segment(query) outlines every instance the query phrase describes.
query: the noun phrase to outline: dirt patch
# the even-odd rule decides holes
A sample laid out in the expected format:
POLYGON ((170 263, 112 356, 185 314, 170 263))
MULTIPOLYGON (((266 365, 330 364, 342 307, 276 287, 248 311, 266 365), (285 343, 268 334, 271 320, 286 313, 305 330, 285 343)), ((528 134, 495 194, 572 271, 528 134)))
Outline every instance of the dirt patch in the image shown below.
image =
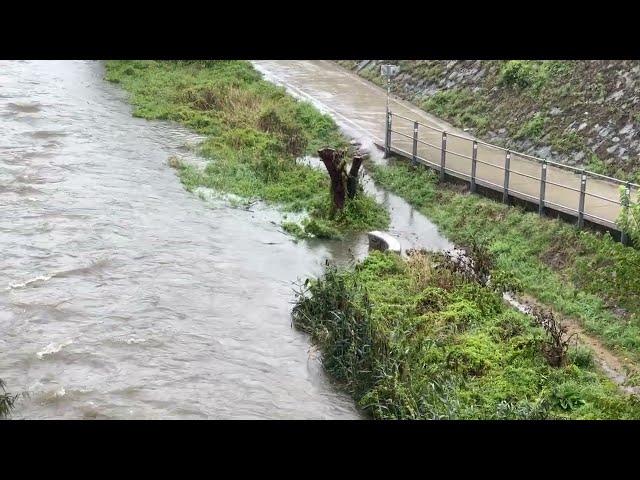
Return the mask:
POLYGON ((571 264, 571 260, 573 256, 573 252, 568 250, 566 245, 564 245, 559 242, 553 242, 551 246, 539 256, 540 260, 546 265, 555 271, 559 271, 564 269, 571 264))

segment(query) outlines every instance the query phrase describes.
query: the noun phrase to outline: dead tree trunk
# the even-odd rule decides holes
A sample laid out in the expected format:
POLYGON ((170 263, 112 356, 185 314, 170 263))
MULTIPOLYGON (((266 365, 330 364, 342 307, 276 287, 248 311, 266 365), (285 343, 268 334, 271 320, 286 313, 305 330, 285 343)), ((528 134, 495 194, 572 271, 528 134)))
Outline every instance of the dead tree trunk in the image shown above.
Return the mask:
POLYGON ((331 190, 334 210, 341 210, 344 206, 347 194, 350 199, 355 197, 357 193, 358 183, 358 173, 364 159, 363 155, 355 155, 349 171, 347 174, 345 154, 345 151, 337 151, 331 148, 324 148, 318 151, 318 155, 327 168, 331 181, 331 190))
POLYGON ((350 170, 348 175, 347 186, 347 193, 349 198, 352 199, 356 196, 357 192, 358 184, 358 173, 364 159, 364 155, 354 155, 350 170))
POLYGON ((318 151, 318 155, 325 165, 329 174, 331 182, 331 190, 334 210, 335 209, 341 210, 344 206, 346 190, 346 173, 344 156, 344 152, 339 151, 329 148, 324 148, 318 151))

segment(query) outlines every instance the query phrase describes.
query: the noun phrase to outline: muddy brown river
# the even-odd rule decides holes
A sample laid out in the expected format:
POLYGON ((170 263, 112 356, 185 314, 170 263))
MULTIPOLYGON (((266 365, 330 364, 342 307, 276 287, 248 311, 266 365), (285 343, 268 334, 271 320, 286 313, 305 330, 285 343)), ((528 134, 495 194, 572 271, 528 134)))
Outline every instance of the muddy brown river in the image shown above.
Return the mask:
MULTIPOLYGON (((191 148, 200 138, 174 124, 133 118, 124 92, 105 81, 102 63, 85 61, 0 61, 0 272, 0 375, 11 392, 28 392, 17 404, 12 418, 197 419, 237 418, 300 419, 351 419, 361 417, 351 400, 328 381, 307 337, 292 328, 290 317, 295 281, 320 273, 326 260, 343 262, 366 253, 366 237, 360 236, 341 242, 295 242, 279 230, 281 214, 261 204, 246 210, 215 196, 207 200, 185 191, 166 159, 173 154, 199 163, 191 148)), ((369 185, 369 189, 391 208, 394 218, 391 230, 407 244, 421 243, 439 249, 449 244, 428 221, 399 199, 369 185)))

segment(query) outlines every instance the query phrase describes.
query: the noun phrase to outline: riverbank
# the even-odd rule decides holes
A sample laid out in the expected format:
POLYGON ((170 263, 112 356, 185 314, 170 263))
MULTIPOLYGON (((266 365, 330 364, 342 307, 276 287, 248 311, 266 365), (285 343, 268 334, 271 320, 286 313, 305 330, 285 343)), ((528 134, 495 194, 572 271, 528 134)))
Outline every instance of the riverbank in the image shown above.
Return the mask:
POLYGON ((348 143, 331 118, 318 112, 312 105, 292 99, 283 89, 262 80, 261 76, 247 61, 108 61, 106 65, 106 79, 118 83, 129 93, 135 116, 150 119, 163 119, 176 121, 205 136, 206 140, 199 146, 201 155, 212 160, 204 169, 173 159, 171 163, 177 170, 184 186, 190 191, 203 187, 239 196, 249 201, 260 200, 279 206, 284 212, 304 214, 301 223, 286 221, 282 224, 285 230, 299 237, 335 238, 349 232, 386 228, 389 222, 388 213, 369 196, 361 192, 335 215, 331 208, 328 174, 298 160, 305 155, 314 155, 321 147, 347 148, 348 143))
POLYGON ((502 300, 499 289, 484 285, 464 274, 440 254, 416 253, 405 261, 395 254, 375 252, 353 268, 328 267, 323 278, 306 282, 298 297, 293 316, 295 326, 309 333, 322 352, 325 368, 354 399, 366 413, 377 419, 609 419, 636 418, 640 417, 640 404, 636 398, 620 392, 616 386, 596 370, 590 350, 570 345, 563 362, 555 362, 550 334, 531 318, 508 307, 502 300))
POLYGON ((495 255, 499 267, 521 283, 523 291, 562 314, 578 319, 587 331, 596 335, 615 352, 636 362, 640 361, 640 279, 637 274, 640 264, 640 252, 616 242, 609 235, 580 230, 559 220, 549 219, 513 206, 508 206, 469 193, 466 187, 438 183, 436 175, 423 167, 412 168, 405 160, 397 160, 385 165, 368 165, 369 172, 377 183, 404 198, 439 226, 450 239, 459 244, 467 244, 473 239, 479 240, 495 255))

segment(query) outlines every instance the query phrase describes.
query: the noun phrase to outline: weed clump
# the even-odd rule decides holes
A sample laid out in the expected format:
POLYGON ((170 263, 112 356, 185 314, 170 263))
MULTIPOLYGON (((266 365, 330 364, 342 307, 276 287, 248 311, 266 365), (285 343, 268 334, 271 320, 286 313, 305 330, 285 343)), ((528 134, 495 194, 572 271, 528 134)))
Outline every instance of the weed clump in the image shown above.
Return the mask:
POLYGON ((573 348, 569 350, 568 354, 569 360, 572 364, 576 365, 582 368, 593 368, 595 364, 592 350, 582 345, 578 345, 573 348))
POLYGON ((176 156, 172 156, 168 158, 167 163, 171 168, 178 169, 183 168, 184 164, 182 160, 176 156))
POLYGON ((554 367, 560 367, 565 365, 567 360, 567 354, 569 347, 569 343, 573 335, 567 337, 567 328, 555 315, 551 309, 537 307, 533 307, 531 314, 543 328, 547 334, 547 339, 542 346, 542 351, 549 364, 554 367))
POLYGON ((297 125, 290 120, 283 119, 282 115, 274 107, 270 107, 261 113, 258 118, 257 125, 260 130, 266 133, 275 135, 283 147, 283 151, 288 155, 295 157, 299 157, 305 152, 308 142, 301 125, 297 125))

